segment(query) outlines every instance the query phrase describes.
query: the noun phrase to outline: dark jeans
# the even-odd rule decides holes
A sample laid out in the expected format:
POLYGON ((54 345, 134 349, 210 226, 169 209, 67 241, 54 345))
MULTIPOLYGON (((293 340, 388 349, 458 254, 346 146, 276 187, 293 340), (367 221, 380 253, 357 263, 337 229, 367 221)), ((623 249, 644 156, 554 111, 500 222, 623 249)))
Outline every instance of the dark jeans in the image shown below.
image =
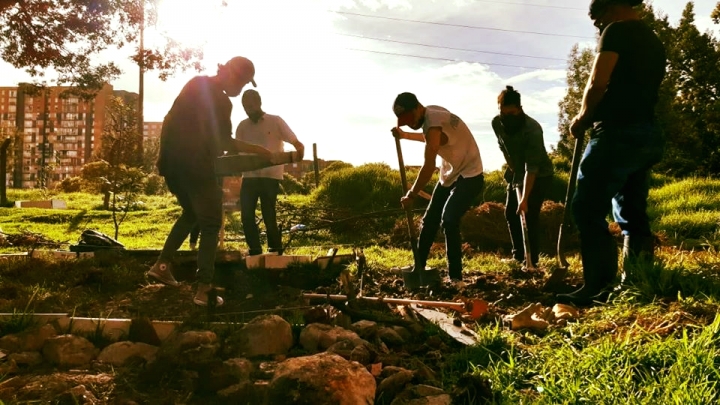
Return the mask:
POLYGON ((222 224, 222 190, 216 181, 209 181, 202 184, 192 184, 179 179, 166 178, 166 182, 170 191, 175 195, 179 204, 182 208, 182 213, 173 226, 166 240, 159 260, 167 262, 171 260, 174 254, 180 247, 196 224, 200 231, 200 241, 198 249, 197 262, 198 267, 197 276, 199 282, 209 284, 213 281, 216 250, 218 243, 219 232, 222 224))
MULTIPOLYGON (((540 231, 539 226, 539 221, 542 204, 552 183, 553 176, 545 176, 536 178, 530 193, 528 201, 528 208, 525 216, 526 218, 528 235, 527 236, 530 247, 532 266, 537 267, 539 260, 540 231)), ((525 255, 521 222, 520 217, 517 213, 518 201, 516 191, 512 185, 508 184, 507 189, 505 215, 507 221, 513 248, 512 252, 515 259, 521 262, 525 261, 525 255)))
POLYGON ((602 287, 612 282, 617 272, 617 245, 609 232, 606 217, 612 207, 614 217, 625 235, 651 236, 649 219, 646 211, 651 167, 661 160, 664 145, 662 132, 655 123, 646 123, 619 127, 593 130, 592 135, 580 164, 577 180, 577 185, 572 204, 574 220, 580 235, 583 267, 586 285, 590 284, 602 287))
POLYGON ((195 224, 190 233, 190 238, 189 243, 192 244, 196 244, 199 238, 200 230, 199 225, 195 224))
POLYGON ((255 220, 255 213, 257 206, 258 198, 260 201, 261 211, 266 230, 268 242, 268 247, 270 252, 282 253, 282 244, 281 235, 277 225, 276 212, 276 204, 279 191, 279 180, 270 178, 243 178, 240 194, 241 218, 246 241, 248 245, 250 255, 258 254, 262 254, 262 246, 260 240, 260 234, 258 226, 255 220))
POLYGON ((484 184, 484 178, 482 174, 471 178, 460 177, 455 183, 448 187, 437 184, 433 192, 431 200, 422 219, 422 223, 415 260, 415 269, 421 270, 425 269, 429 252, 438 230, 442 226, 445 236, 446 252, 450 278, 458 280, 462 278, 462 252, 460 228, 460 220, 469 209, 474 198, 482 192, 484 184))

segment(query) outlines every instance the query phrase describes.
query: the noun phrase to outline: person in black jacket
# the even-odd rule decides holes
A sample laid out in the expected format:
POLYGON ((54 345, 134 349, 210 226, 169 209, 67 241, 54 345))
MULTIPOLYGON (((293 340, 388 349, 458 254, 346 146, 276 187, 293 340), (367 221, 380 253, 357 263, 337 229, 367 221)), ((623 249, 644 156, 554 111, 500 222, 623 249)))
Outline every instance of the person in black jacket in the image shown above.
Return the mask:
POLYGON ((532 263, 524 263, 528 267, 537 267, 539 260, 539 218, 542 205, 553 178, 553 166, 545 148, 542 127, 537 121, 525 114, 521 104, 521 95, 510 85, 497 96, 500 113, 492 121, 492 126, 507 164, 505 175, 507 187, 505 215, 510 233, 513 248, 512 253, 515 261, 521 262, 525 261, 525 256, 520 214, 525 213, 527 224, 528 236, 532 263), (521 189, 521 197, 519 201, 515 189, 521 189))
MULTIPOLYGON (((198 288, 193 300, 196 305, 208 305, 208 294, 212 288, 216 248, 222 221, 222 189, 215 174, 214 161, 226 151, 254 153, 270 156, 270 152, 262 147, 234 140, 232 136, 231 112, 232 104, 229 97, 237 97, 248 82, 255 86, 254 77, 255 71, 253 63, 244 57, 235 57, 223 65, 219 65, 216 76, 197 76, 188 82, 175 100, 163 123, 158 164, 159 174, 164 177, 169 190, 175 195, 183 211, 170 231, 158 260, 147 273, 149 277, 168 285, 178 286, 171 270, 170 263, 173 256, 188 236, 196 223, 200 231, 200 238, 197 261, 198 288)), ((224 300, 220 296, 213 305, 222 305, 224 300)))
POLYGON ((571 133, 579 139, 591 128, 590 139, 580 163, 572 206, 574 220, 580 235, 584 282, 582 288, 570 294, 558 294, 558 301, 582 305, 606 299, 618 271, 618 255, 617 244, 609 232, 606 217, 611 210, 625 237, 624 255, 629 259, 641 257, 653 259, 653 239, 647 213, 647 202, 651 167, 660 161, 663 153, 664 138, 654 116, 660 86, 666 72, 666 56, 664 46, 654 31, 640 19, 640 15, 633 7, 641 4, 643 0, 592 0, 589 15, 600 32, 598 51, 585 91, 581 111, 571 122, 571 133))

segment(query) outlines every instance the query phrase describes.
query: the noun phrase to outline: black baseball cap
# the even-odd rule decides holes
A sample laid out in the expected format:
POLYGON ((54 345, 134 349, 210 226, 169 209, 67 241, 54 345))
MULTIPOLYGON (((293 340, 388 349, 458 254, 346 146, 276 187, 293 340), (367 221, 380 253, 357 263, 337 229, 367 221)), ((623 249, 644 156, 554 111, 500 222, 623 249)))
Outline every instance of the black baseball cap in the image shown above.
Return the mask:
POLYGON ((607 9, 611 5, 617 4, 618 5, 625 5, 633 7, 637 6, 643 3, 643 0, 591 0, 589 11, 589 15, 592 20, 596 19, 600 17, 607 9))
POLYGON ((409 125, 413 121, 412 111, 420 104, 416 96, 413 93, 405 92, 398 95, 395 100, 393 106, 393 110, 398 120, 397 126, 409 125))

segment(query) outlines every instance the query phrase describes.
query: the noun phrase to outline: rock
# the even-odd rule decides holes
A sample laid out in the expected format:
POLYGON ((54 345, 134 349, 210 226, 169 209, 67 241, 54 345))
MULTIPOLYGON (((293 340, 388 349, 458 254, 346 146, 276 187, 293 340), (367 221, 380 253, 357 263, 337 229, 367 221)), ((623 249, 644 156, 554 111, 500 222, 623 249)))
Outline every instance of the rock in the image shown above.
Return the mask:
MULTIPOLYGON (((351 359, 352 352, 356 346, 352 341, 347 340, 343 340, 337 342, 331 346, 325 351, 328 353, 333 353, 338 355, 342 357, 347 360, 351 359)), ((357 346, 359 347, 363 345, 357 346)))
POLYGON ((356 361, 361 364, 366 366, 373 362, 373 356, 369 349, 364 345, 358 345, 351 351, 349 360, 356 361))
POLYGON ((268 362, 261 362, 258 366, 256 371, 251 375, 258 379, 271 379, 274 375, 279 363, 274 361, 270 361, 268 362))
POLYGON ((239 381, 249 380, 254 370, 254 366, 253 363, 246 359, 242 358, 233 358, 225 361, 224 364, 230 371, 233 376, 239 381))
POLYGON ((411 332, 407 329, 401 326, 392 326, 392 330, 393 330, 405 341, 411 341, 413 336, 411 332))
POLYGON ((227 339, 227 343, 233 355, 252 358, 262 356, 285 355, 290 349, 294 343, 291 325, 282 318, 276 315, 255 317, 236 334, 227 339))
POLYGON ((334 324, 345 329, 350 329, 352 324, 352 318, 348 315, 345 314, 341 312, 336 315, 334 319, 334 324))
POLYGON ((17 334, 12 334, 4 336, 0 339, 0 348, 9 353, 41 351, 47 339, 58 335, 53 325, 46 324, 41 327, 30 329, 17 334))
POLYGON ((336 326, 315 323, 307 326, 301 331, 299 341, 301 346, 306 350, 312 353, 326 350, 331 346, 339 341, 347 340, 353 342, 356 346, 363 343, 370 345, 366 341, 362 340, 356 333, 336 326))
POLYGON ((376 404, 390 404, 398 394, 404 390, 406 385, 414 379, 414 373, 411 371, 403 369, 396 372, 381 381, 377 389, 376 398, 376 404))
POLYGON ((401 367, 393 366, 387 366, 382 369, 380 376, 383 379, 387 378, 393 375, 401 372, 408 371, 410 371, 406 369, 401 367))
POLYGON ((78 385, 61 394, 55 398, 55 402, 59 405, 73 405, 94 404, 98 403, 98 399, 83 385, 78 385))
POLYGON ((98 349, 89 341, 83 337, 71 335, 61 335, 53 337, 47 339, 42 350, 43 356, 47 361, 62 368, 78 367, 87 365, 98 356, 98 349))
POLYGON ((330 324, 330 318, 328 312, 322 307, 317 306, 307 310, 303 315, 304 320, 306 325, 315 323, 319 323, 330 324))
POLYGON ((377 332, 379 328, 376 322, 365 320, 361 320, 356 322, 351 325, 350 329, 356 333, 362 338, 366 340, 370 340, 374 337, 377 332))
POLYGON ((151 362, 155 360, 159 348, 145 343, 136 343, 128 341, 124 341, 111 344, 103 349, 98 356, 97 360, 115 366, 123 366, 131 359, 141 359, 145 362, 151 362))
POLYGON ((0 364, 0 376, 6 376, 4 375, 14 374, 18 372, 18 366, 14 359, 13 361, 12 359, 5 362, 1 363, 0 364))
POLYGON ((276 404, 359 405, 368 405, 374 403, 376 384, 374 377, 362 366, 355 362, 350 362, 335 354, 323 353, 310 356, 291 358, 280 364, 268 388, 267 397, 267 403, 276 404))
POLYGON ((213 362, 216 358, 219 347, 215 333, 208 331, 189 331, 171 335, 161 347, 158 353, 158 357, 173 364, 192 367, 213 362))
POLYGON ((577 319, 579 316, 579 311, 575 308, 569 305, 561 304, 555 304, 552 309, 555 318, 559 320, 564 320, 577 319))
POLYGON ((452 405, 452 397, 439 388, 423 385, 415 385, 413 386, 409 386, 392 401, 389 405, 452 405))
POLYGON ((542 318, 545 312, 541 303, 536 303, 529 305, 521 311, 515 314, 505 316, 503 321, 510 323, 511 329, 516 330, 524 329, 545 330, 549 326, 549 322, 542 318))
POLYGON ((217 396, 228 403, 237 404, 246 404, 263 403, 256 395, 254 385, 251 381, 244 381, 240 383, 232 385, 217 392, 217 396))
POLYGON ((405 341, 394 329, 385 327, 378 330, 377 335, 383 343, 385 343, 388 347, 392 348, 396 348, 403 345, 405 341))
POLYGON ((160 346, 161 342, 151 321, 146 318, 136 318, 131 320, 128 336, 128 340, 132 342, 143 343, 154 346, 160 346))
POLYGON ((30 352, 23 352, 10 354, 8 357, 9 360, 15 361, 18 366, 25 367, 30 367, 38 365, 43 362, 43 358, 41 353, 37 351, 30 352))

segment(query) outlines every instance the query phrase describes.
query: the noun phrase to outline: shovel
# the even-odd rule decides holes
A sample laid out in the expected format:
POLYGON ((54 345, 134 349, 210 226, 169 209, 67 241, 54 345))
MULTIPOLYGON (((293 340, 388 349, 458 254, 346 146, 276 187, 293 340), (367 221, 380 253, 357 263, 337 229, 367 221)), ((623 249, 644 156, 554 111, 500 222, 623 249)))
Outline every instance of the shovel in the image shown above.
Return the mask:
MULTIPOLYGON (((528 230, 526 217, 525 212, 521 212, 520 215, 523 242, 525 257, 525 266, 527 270, 536 270, 532 262, 531 257, 530 243, 528 237, 528 230)), ((519 206, 522 199, 522 195, 520 187, 515 187, 516 194, 519 206)))
MULTIPOLYGON (((437 283, 440 279, 438 269, 427 267, 421 270, 413 268, 411 271, 402 271, 404 284, 407 290, 411 291, 427 285, 437 283)), ((399 137, 395 137, 395 141, 402 187, 403 189, 403 195, 407 195, 408 185, 403 156, 399 137)), ((406 209, 406 214, 408 233, 410 240, 414 260, 417 254, 417 241, 412 212, 410 209, 406 209)))
MULTIPOLYGON (((378 302, 397 305, 418 305, 426 307, 451 309, 469 316, 473 319, 478 319, 488 312, 488 303, 481 299, 468 299, 461 302, 433 301, 404 299, 377 297, 359 297, 356 299, 374 302, 378 302)), ((324 299, 336 301, 347 301, 349 296, 343 295, 323 294, 311 293, 303 293, 302 297, 306 299, 324 299)))
POLYGON ((554 270, 543 286, 543 290, 550 290, 561 283, 567 274, 569 265, 566 259, 564 246, 565 242, 564 237, 569 231, 571 226, 571 206, 576 184, 580 161, 582 157, 583 139, 578 137, 575 141, 573 156, 565 200, 563 219, 562 223, 560 227, 557 245, 557 255, 559 264, 558 268, 554 270))

